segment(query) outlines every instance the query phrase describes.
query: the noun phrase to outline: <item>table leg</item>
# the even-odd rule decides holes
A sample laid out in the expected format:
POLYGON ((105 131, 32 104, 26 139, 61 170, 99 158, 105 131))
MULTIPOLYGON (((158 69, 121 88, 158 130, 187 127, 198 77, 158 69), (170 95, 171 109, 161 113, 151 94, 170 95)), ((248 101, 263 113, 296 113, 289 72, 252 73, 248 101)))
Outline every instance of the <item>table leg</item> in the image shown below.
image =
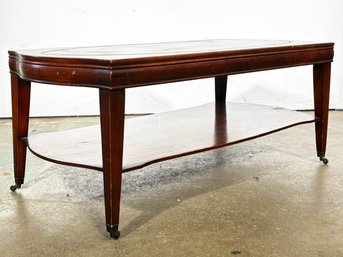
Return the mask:
POLYGON ((227 81, 227 76, 225 75, 226 76, 221 76, 215 77, 215 97, 216 103, 221 102, 221 103, 225 103, 226 101, 227 81))
POLYGON ((125 90, 110 90, 100 89, 99 93, 100 95, 100 116, 101 128, 102 148, 103 170, 105 204, 106 225, 107 230, 112 238, 118 239, 120 235, 118 228, 119 224, 120 201, 121 191, 122 165, 124 133, 125 101, 125 90))
POLYGON ((28 133, 29 118, 30 96, 30 82, 22 79, 16 74, 11 74, 12 114, 12 121, 13 143, 13 156, 14 168, 15 184, 10 187, 11 191, 15 191, 18 187, 19 189, 24 182, 25 170, 27 148, 23 138, 27 137, 28 133))
POLYGON ((315 114, 316 120, 315 124, 316 136, 316 141, 317 155, 324 164, 328 164, 328 160, 325 157, 327 137, 328 116, 329 104, 330 79, 331 63, 325 63, 323 64, 317 64, 313 66, 314 95, 315 114))

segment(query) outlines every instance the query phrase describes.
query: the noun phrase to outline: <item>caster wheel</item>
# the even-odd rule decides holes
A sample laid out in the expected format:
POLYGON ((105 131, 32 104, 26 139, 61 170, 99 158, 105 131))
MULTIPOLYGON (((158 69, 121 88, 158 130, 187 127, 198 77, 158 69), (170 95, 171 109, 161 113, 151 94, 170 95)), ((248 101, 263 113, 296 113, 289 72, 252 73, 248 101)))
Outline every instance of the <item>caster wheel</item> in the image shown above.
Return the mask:
POLYGON ((112 231, 114 232, 110 232, 110 237, 116 240, 119 239, 120 235, 120 231, 112 231))
POLYGON ((13 192, 15 192, 17 188, 21 188, 21 185, 12 185, 11 187, 10 185, 10 190, 13 192))
POLYGON ((118 239, 120 236, 120 231, 118 229, 119 226, 117 225, 106 225, 107 230, 109 233, 111 238, 116 239, 118 239))
POLYGON ((324 157, 320 157, 320 161, 322 161, 326 166, 328 164, 329 160, 328 159, 324 157))

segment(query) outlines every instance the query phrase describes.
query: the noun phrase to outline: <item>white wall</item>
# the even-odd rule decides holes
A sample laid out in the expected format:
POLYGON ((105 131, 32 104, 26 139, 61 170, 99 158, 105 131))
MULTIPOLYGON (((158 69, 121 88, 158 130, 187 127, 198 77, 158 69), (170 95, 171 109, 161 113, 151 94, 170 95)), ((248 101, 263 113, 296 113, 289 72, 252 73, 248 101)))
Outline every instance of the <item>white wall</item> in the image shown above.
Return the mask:
MULTIPOLYGON (((0 0, 0 117, 7 117, 11 116, 10 95, 10 79, 9 79, 7 50, 12 49, 64 46, 76 46, 169 41, 199 39, 223 38, 289 39, 294 40, 335 41, 335 60, 332 71, 331 108, 343 108, 343 64, 342 60, 343 26, 343 0, 292 0, 284 1, 262 0, 258 1, 248 0, 235 1, 231 0, 143 0, 61 0, 57 1, 41 0, 0 0)), ((302 68, 238 75, 229 77, 228 99, 233 101, 261 103, 299 109, 313 108, 311 66, 302 68)), ((173 86, 167 85, 128 90, 127 95, 127 113, 156 112, 204 103, 213 100, 213 79, 178 83, 173 86)), ((98 94, 96 89, 81 89, 64 87, 44 86, 33 84, 32 95, 31 116, 61 115, 86 115, 98 113, 98 94)))

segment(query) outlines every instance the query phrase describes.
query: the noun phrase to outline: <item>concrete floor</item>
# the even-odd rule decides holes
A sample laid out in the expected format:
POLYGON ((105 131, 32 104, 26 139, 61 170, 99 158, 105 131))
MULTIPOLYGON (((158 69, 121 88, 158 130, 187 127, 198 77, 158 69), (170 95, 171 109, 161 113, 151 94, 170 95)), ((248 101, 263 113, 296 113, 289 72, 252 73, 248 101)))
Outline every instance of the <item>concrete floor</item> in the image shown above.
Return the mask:
MULTIPOLYGON (((0 136, 0 256, 141 256, 262 256, 266 257, 303 256, 343 256, 343 143, 343 112, 331 112, 327 153, 330 163, 326 167, 315 157, 314 124, 303 125, 255 140, 230 147, 155 164, 124 175, 120 227, 122 236, 118 241, 110 240, 105 229, 102 183, 102 174, 94 171, 51 164, 31 155, 28 156, 26 184, 14 194, 8 190, 12 183, 11 120, 0 120, 1 131, 0 136)), ((64 118, 32 119, 30 130, 34 133, 82 126, 97 123, 99 118, 64 118)))

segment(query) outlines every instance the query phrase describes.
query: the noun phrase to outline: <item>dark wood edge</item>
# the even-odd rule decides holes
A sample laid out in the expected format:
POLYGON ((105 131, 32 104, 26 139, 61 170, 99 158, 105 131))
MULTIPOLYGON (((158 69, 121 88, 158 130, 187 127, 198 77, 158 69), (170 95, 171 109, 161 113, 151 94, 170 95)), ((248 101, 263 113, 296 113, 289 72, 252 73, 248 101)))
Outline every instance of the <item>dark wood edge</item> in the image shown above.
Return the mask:
MULTIPOLYGON (((278 129, 273 130, 254 136, 242 139, 237 141, 224 144, 221 144, 206 148, 196 150, 166 157, 165 158, 161 158, 154 160, 149 161, 143 164, 128 168, 123 167, 123 173, 143 168, 152 164, 181 157, 190 155, 207 151, 213 150, 224 147, 240 143, 258 138, 264 136, 280 131, 296 126, 304 124, 312 123, 318 120, 316 117, 315 119, 302 122, 298 122, 278 129)), ((43 156, 39 154, 30 148, 28 138, 23 138, 24 141, 28 148, 33 154, 42 159, 55 163, 64 165, 95 170, 102 171, 102 167, 98 167, 94 166, 67 162, 53 159, 43 156)))
POLYGON ((258 135, 233 142, 232 142, 225 144, 218 145, 211 147, 197 150, 190 152, 183 153, 178 155, 175 155, 164 158, 162 158, 148 162, 144 164, 123 170, 123 172, 128 172, 133 170, 140 169, 149 165, 160 162, 177 158, 203 152, 213 150, 240 143, 251 140, 271 134, 280 131, 296 126, 315 122, 315 118, 314 120, 306 121, 293 124, 274 130, 263 133, 258 135))
POLYGON ((50 57, 29 55, 25 54, 21 54, 20 51, 12 51, 8 51, 9 58, 12 58, 22 63, 42 65, 49 66, 49 65, 53 66, 64 67, 80 67, 87 68, 110 69, 111 60, 99 59, 72 58, 64 57, 66 58, 58 57, 50 57))
POLYGON ((99 171, 103 171, 102 167, 98 167, 89 165, 73 163, 66 162, 49 158, 42 155, 38 153, 31 148, 30 147, 28 138, 23 138, 24 141, 31 153, 38 157, 42 159, 50 162, 67 166, 77 167, 80 168, 84 168, 99 171))
POLYGON ((57 86, 71 86, 84 87, 91 88, 104 89, 111 90, 114 88, 106 84, 110 84, 105 82, 105 85, 95 84, 93 84, 85 82, 75 82, 71 83, 71 82, 52 81, 42 80, 28 76, 24 76, 15 72, 10 72, 11 74, 15 74, 19 76, 21 79, 35 83, 47 84, 57 86))
POLYGON ((328 43, 319 43, 292 45, 262 48, 240 49, 235 50, 219 51, 195 53, 158 56, 145 57, 121 59, 98 59, 88 58, 66 57, 46 57, 42 55, 33 55, 33 56, 22 53, 20 51, 8 51, 9 57, 11 57, 21 61, 33 64, 40 64, 57 66, 62 67, 90 67, 104 69, 113 69, 155 66, 170 64, 189 63, 200 61, 206 61, 232 58, 233 59, 254 56, 258 56, 271 55, 281 53, 288 53, 306 51, 315 51, 327 49, 333 49, 334 45, 333 41, 328 43))
POLYGON ((117 69, 112 71, 112 87, 117 89, 151 85, 165 83, 206 78, 218 76, 230 75, 269 70, 309 65, 332 62, 334 53, 332 48, 328 49, 323 49, 309 53, 308 51, 298 51, 283 53, 268 54, 261 56, 254 56, 242 57, 235 59, 231 58, 202 61, 190 63, 177 64, 177 65, 172 64, 161 66, 142 67, 140 68, 117 69))
POLYGON ((315 51, 322 50, 333 50, 334 43, 329 43, 318 46, 319 45, 307 45, 304 48, 299 46, 289 47, 258 48, 254 49, 242 50, 237 50, 207 53, 187 54, 172 56, 150 57, 148 62, 146 58, 134 58, 127 60, 117 60, 112 62, 112 66, 116 69, 126 68, 149 67, 158 66, 162 65, 171 64, 178 64, 198 62, 203 62, 219 60, 232 59, 236 59, 250 57, 262 57, 270 55, 295 53, 315 51))
POLYGON ((55 62, 55 66, 51 64, 47 65, 43 63, 36 62, 32 63, 23 61, 14 57, 10 56, 9 61, 10 72, 17 75, 23 79, 29 81, 39 83, 70 86, 80 86, 98 88, 108 89, 112 89, 111 84, 111 70, 97 67, 98 66, 64 66, 59 66, 55 62))
MULTIPOLYGON (((77 64, 73 64, 74 59, 64 59, 64 63, 58 63, 62 60, 50 58, 56 62, 44 63, 48 58, 43 58, 43 61, 37 61, 31 62, 23 60, 14 52, 10 52, 9 64, 11 72, 21 77, 22 79, 34 82, 58 85, 67 85, 109 89, 119 89, 188 80, 243 73, 299 66, 323 63, 332 62, 333 58, 333 45, 326 43, 323 47, 300 49, 294 49, 279 51, 260 52, 252 54, 231 55, 225 56, 206 58, 208 59, 198 58, 201 54, 189 55, 187 60, 159 63, 151 63, 148 65, 133 65, 116 67, 92 65, 85 63, 77 64)), ((214 56, 219 53, 213 53, 214 56)), ((86 62, 89 60, 82 60, 86 62)))

